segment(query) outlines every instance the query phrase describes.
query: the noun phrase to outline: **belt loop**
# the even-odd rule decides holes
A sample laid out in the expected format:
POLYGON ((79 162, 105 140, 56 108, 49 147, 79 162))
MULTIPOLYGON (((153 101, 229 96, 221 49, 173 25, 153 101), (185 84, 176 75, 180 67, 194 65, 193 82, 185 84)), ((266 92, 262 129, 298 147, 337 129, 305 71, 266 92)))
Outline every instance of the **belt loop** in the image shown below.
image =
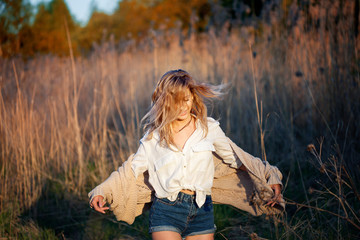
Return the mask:
POLYGON ((178 195, 178 201, 181 201, 179 202, 183 201, 183 196, 182 192, 179 192, 178 195))

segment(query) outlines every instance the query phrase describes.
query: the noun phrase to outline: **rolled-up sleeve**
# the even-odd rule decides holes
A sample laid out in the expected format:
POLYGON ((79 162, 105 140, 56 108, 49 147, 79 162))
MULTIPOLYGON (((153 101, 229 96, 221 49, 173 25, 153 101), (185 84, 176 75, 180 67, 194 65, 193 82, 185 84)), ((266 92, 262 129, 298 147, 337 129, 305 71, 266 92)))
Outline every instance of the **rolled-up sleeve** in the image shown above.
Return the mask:
POLYGON ((135 178, 136 178, 141 174, 148 170, 148 157, 147 157, 144 144, 141 141, 138 150, 134 156, 133 160, 132 161, 131 167, 133 171, 135 178))
POLYGON ((267 164, 271 166, 268 167, 269 169, 266 175, 267 175, 267 184, 270 185, 278 184, 282 187, 281 188, 283 187, 282 180, 282 174, 277 167, 271 165, 269 164, 267 164))
POLYGON ((221 128, 219 122, 218 122, 214 120, 210 120, 209 123, 208 136, 211 140, 212 141, 216 151, 215 152, 221 157, 224 162, 230 165, 230 167, 235 168, 237 169, 241 167, 242 164, 239 158, 235 155, 233 150, 231 147, 225 134, 221 128))

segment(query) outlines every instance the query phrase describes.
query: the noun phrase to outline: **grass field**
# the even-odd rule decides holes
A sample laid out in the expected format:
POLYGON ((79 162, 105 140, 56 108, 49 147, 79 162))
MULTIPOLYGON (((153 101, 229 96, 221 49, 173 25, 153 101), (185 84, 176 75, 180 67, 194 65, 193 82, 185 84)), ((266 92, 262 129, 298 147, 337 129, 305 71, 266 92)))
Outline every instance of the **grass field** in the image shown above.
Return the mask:
POLYGON ((216 206, 215 213, 218 230, 215 239, 360 239, 359 150, 360 131, 359 126, 360 107, 358 42, 346 32, 339 33, 335 41, 332 35, 318 32, 275 34, 270 38, 255 34, 248 28, 227 34, 210 33, 188 37, 181 46, 176 36, 158 34, 141 45, 134 46, 130 41, 125 51, 119 52, 113 43, 105 43, 88 57, 68 58, 41 56, 25 61, 18 58, 0 59, 0 238, 39 239, 148 239, 146 214, 137 218, 133 225, 117 222, 112 214, 102 215, 92 212, 88 205, 87 193, 103 180, 135 151, 142 134, 140 120, 150 106, 150 97, 155 83, 164 72, 171 69, 186 69, 197 81, 215 84, 229 84, 225 98, 208 106, 210 115, 219 120, 225 133, 247 152, 265 159, 282 170, 284 187, 283 194, 287 202, 287 209, 284 215, 271 218, 255 217, 227 206, 216 206))

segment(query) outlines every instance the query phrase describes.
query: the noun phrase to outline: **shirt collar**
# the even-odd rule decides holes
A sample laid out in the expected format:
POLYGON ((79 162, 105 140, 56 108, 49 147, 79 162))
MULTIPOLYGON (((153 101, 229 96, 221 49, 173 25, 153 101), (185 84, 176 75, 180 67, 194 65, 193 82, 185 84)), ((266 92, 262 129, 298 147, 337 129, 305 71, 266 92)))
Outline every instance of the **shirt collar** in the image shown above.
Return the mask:
MULTIPOLYGON (((196 128, 193 134, 194 134, 200 130, 201 130, 201 126, 200 121, 193 113, 192 115, 195 119, 195 128, 196 128)), ((156 141, 160 141, 160 137, 159 132, 157 129, 153 131, 153 136, 152 136, 156 141)), ((146 133, 145 137, 147 137, 148 133, 146 133)))

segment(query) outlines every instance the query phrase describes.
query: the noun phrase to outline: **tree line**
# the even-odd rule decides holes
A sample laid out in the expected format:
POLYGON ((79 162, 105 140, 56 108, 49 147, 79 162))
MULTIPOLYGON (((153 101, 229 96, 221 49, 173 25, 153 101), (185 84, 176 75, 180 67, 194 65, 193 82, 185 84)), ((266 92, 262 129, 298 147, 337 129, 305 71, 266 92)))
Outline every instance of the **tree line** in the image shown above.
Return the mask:
MULTIPOLYGON (((296 16, 291 12, 291 8, 294 4, 308 16, 312 16, 306 12, 314 4, 320 4, 316 1, 295 0, 279 1, 273 0, 265 2, 261 0, 125 0, 119 1, 116 10, 111 14, 104 13, 93 7, 90 19, 84 27, 74 20, 64 0, 52 0, 47 3, 41 3, 36 8, 30 4, 29 0, 0 0, 0 57, 9 57, 18 55, 25 56, 34 56, 38 54, 53 54, 61 56, 69 55, 69 41, 73 51, 76 55, 89 53, 93 48, 94 44, 100 44, 111 39, 116 42, 126 41, 131 39, 140 42, 152 35, 154 31, 163 31, 176 30, 185 36, 194 33, 207 32, 210 28, 221 29, 226 27, 229 31, 233 28, 248 24, 256 25, 256 29, 261 29, 261 22, 269 21, 267 14, 277 8, 279 21, 285 29, 290 28, 289 21, 296 16)), ((357 36, 359 12, 359 1, 354 1, 354 31, 357 36)), ((314 19, 308 18, 309 25, 316 26, 314 19)), ((347 1, 337 0, 341 3, 347 1)))

